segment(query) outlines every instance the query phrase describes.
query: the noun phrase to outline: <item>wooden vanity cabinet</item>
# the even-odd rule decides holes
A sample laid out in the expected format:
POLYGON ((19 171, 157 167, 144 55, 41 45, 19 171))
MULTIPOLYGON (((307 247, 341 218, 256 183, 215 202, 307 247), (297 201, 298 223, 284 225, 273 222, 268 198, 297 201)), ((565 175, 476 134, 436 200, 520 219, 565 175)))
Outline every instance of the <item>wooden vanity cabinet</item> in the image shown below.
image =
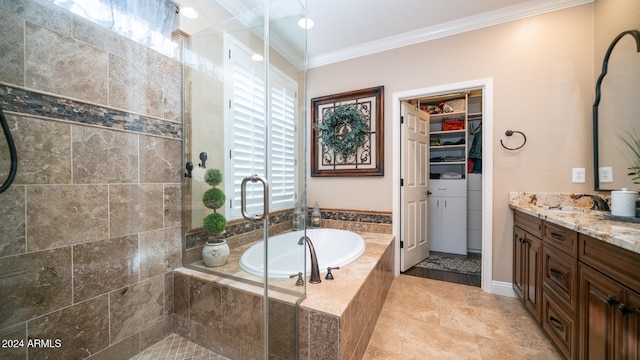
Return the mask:
POLYGON ((581 234, 579 238, 580 324, 580 359, 640 359, 640 346, 639 342, 640 330, 640 254, 631 252, 581 234))
POLYGON ((640 360, 640 254, 632 252, 530 215, 514 211, 514 250, 513 289, 566 359, 613 360, 640 360))
POLYGON ((513 275, 514 281, 513 286, 514 290, 523 302, 525 306, 540 324, 541 315, 542 295, 542 279, 540 275, 542 263, 542 220, 526 214, 515 212, 514 218, 513 245, 513 254, 514 262, 513 275))

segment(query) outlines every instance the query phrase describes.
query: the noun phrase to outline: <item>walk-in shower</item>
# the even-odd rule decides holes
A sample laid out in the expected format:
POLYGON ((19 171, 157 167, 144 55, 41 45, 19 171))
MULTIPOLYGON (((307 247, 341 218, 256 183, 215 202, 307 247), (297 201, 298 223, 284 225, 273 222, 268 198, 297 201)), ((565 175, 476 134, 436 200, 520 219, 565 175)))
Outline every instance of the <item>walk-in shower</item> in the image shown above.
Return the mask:
MULTIPOLYGON (((297 358, 297 305, 307 286, 296 286, 296 279, 270 279, 264 276, 242 275, 238 262, 243 247, 290 229, 294 203, 304 203, 305 31, 296 24, 305 14, 305 2, 293 0, 162 0, 140 1, 100 0, 69 1, 53 0, 0 1, 0 102, 4 135, 0 137, 0 217, 0 337, 26 343, 29 339, 60 340, 61 347, 2 349, 2 355, 15 359, 38 358, 129 358, 174 332, 231 359, 297 358), (204 218, 211 210, 203 205, 204 171, 216 167, 224 176, 218 187, 227 197, 219 212, 228 221, 222 236, 232 248, 226 265, 212 269, 201 264, 201 248, 208 236, 202 231, 204 218), (267 197, 261 183, 247 182, 244 212, 253 220, 242 219, 241 181, 255 174, 270 185, 267 197), (200 15, 190 20, 176 10, 190 4, 200 15), (187 162, 193 162, 192 178, 185 178, 187 162)), ((305 249, 294 243, 302 259, 305 249)))

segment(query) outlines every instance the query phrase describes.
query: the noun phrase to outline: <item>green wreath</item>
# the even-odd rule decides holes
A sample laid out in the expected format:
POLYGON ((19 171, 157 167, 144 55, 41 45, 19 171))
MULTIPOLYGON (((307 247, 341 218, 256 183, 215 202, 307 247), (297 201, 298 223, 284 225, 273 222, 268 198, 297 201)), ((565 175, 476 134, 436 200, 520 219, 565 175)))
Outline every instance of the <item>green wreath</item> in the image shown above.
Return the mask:
POLYGON ((343 155, 350 156, 356 154, 358 148, 365 144, 369 131, 367 119, 355 105, 351 104, 342 104, 326 112, 321 122, 316 127, 321 143, 336 153, 342 153, 343 155))

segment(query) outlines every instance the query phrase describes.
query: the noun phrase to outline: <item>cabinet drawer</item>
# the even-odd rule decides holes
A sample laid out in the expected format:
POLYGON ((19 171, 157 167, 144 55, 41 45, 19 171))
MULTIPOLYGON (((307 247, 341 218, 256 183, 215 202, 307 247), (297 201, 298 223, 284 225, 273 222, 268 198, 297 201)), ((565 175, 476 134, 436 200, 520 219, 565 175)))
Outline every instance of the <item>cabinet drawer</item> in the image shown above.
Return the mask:
POLYGON ((431 196, 438 196, 461 197, 467 197, 467 187, 466 180, 462 179, 463 180, 429 180, 429 191, 431 192, 431 196))
POLYGON ((579 252, 578 257, 581 262, 585 263, 632 289, 633 291, 640 292, 640 254, 629 251, 588 236, 581 234, 579 236, 579 252))
POLYGON ((566 359, 577 359, 577 326, 576 317, 568 312, 562 306, 557 304, 549 297, 545 294, 543 297, 542 316, 542 324, 545 331, 556 345, 566 359))
POLYGON ((514 211, 514 225, 515 225, 537 237, 542 238, 542 219, 517 211, 514 211))
POLYGON ((577 260, 569 255, 550 246, 543 246, 543 263, 542 268, 544 292, 553 294, 557 301, 568 308, 572 313, 576 313, 578 293, 577 260))
POLYGON ((577 257, 577 232, 567 229, 549 222, 545 222, 543 229, 543 240, 547 243, 563 251, 568 252, 571 256, 577 257))

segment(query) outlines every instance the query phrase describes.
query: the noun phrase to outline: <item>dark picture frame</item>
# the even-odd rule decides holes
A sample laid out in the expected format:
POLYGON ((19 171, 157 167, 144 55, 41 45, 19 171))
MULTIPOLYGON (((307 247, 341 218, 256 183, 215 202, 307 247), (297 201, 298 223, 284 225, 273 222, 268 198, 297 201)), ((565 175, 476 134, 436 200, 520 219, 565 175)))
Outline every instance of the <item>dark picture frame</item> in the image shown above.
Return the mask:
POLYGON ((311 177, 318 177, 380 176, 384 176, 384 86, 363 89, 319 97, 311 99, 311 155, 311 177), (355 155, 347 156, 334 152, 320 141, 316 126, 321 122, 324 114, 342 104, 354 104, 362 113, 368 121, 369 131, 365 144, 359 147, 355 155))

